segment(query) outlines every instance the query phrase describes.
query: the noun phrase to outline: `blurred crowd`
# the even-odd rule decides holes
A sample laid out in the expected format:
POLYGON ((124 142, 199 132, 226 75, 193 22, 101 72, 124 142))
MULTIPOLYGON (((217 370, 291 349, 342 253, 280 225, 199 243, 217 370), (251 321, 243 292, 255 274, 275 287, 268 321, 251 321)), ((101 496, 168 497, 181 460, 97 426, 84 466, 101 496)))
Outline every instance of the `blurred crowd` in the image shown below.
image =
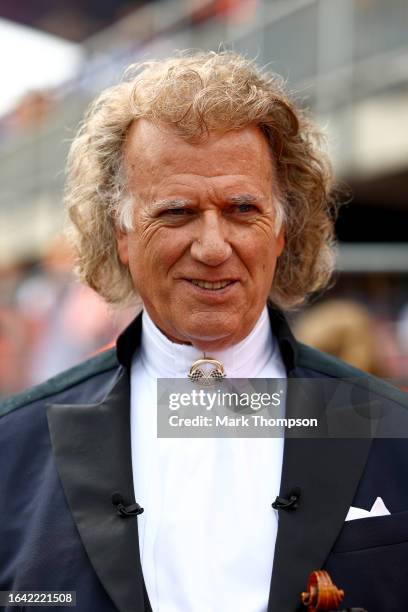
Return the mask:
POLYGON ((400 385, 405 387, 406 383, 403 379, 407 372, 408 358, 408 308, 403 309, 398 320, 394 322, 387 318, 372 314, 367 306, 354 300, 348 299, 327 299, 303 311, 297 318, 294 324, 294 332, 298 339, 303 342, 342 360, 353 366, 380 378, 400 380, 400 385))
MULTIPOLYGON (((68 3, 61 0, 41 0, 34 3, 27 0, 20 0, 16 3, 2 3, 1 10, 1 16, 6 19, 12 20, 72 41, 80 42, 96 34, 100 31, 125 18, 144 6, 161 0, 104 0, 104 2, 97 2, 93 0, 72 0, 68 3)), ((253 5, 258 0, 184 0, 185 13, 191 16, 192 24, 207 18, 222 16, 232 11, 239 9, 241 5, 253 5)))
POLYGON ((65 239, 59 236, 48 248, 41 260, 3 268, 0 272, 0 397, 5 397, 43 381, 63 370, 72 366, 113 344, 121 330, 131 321, 135 313, 133 309, 112 312, 94 291, 78 283, 73 275, 72 254, 65 239))

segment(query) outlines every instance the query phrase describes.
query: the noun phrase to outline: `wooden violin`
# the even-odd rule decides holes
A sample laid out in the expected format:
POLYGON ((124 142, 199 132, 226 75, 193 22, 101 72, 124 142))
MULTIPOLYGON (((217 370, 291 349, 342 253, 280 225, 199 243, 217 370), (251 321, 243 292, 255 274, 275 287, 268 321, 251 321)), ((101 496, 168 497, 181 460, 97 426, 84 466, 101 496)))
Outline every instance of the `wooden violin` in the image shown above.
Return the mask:
POLYGON ((301 600, 303 604, 309 612, 317 612, 321 611, 336 612, 368 612, 361 608, 349 608, 346 610, 339 610, 338 607, 343 600, 344 596, 344 591, 340 589, 333 583, 329 574, 323 570, 314 570, 309 576, 307 587, 307 592, 301 592, 301 600))

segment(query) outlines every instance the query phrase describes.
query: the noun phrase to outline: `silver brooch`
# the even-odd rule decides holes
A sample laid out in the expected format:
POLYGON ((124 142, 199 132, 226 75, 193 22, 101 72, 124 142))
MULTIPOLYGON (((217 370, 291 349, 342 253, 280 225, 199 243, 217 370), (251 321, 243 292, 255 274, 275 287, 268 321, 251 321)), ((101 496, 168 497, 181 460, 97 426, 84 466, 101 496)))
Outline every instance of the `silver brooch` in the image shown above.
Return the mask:
POLYGON ((188 378, 193 382, 198 382, 201 384, 210 386, 211 385, 222 380, 225 376, 224 366, 216 359, 209 357, 204 357, 195 361, 192 365, 188 374, 188 378))

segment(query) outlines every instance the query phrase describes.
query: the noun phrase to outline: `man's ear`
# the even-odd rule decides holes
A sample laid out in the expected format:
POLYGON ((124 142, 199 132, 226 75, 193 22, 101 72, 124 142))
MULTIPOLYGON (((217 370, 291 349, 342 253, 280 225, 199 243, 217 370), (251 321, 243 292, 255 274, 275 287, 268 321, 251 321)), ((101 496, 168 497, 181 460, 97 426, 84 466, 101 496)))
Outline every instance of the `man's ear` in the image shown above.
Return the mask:
POLYGON ((282 226, 276 238, 276 255, 278 258, 281 254, 284 248, 286 240, 285 239, 285 229, 283 225, 282 226))
POLYGON ((129 237, 127 232, 117 227, 116 228, 115 233, 116 235, 117 251, 120 262, 126 266, 127 266, 129 262, 129 237))

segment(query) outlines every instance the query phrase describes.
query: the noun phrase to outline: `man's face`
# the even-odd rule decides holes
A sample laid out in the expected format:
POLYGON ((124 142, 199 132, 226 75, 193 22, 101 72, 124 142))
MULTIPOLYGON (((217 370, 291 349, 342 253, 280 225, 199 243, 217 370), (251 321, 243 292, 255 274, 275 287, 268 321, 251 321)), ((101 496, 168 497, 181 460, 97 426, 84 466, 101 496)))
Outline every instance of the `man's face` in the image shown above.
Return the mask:
POLYGON ((125 161, 133 202, 133 230, 127 233, 117 232, 119 258, 129 269, 135 288, 139 293, 152 320, 173 341, 192 344, 202 351, 220 350, 237 343, 250 333, 261 313, 271 288, 277 259, 284 246, 283 229, 276 236, 275 223, 278 188, 270 152, 265 136, 257 127, 251 127, 222 134, 213 132, 204 144, 188 144, 171 129, 159 129, 145 119, 132 124, 125 149, 125 161))

